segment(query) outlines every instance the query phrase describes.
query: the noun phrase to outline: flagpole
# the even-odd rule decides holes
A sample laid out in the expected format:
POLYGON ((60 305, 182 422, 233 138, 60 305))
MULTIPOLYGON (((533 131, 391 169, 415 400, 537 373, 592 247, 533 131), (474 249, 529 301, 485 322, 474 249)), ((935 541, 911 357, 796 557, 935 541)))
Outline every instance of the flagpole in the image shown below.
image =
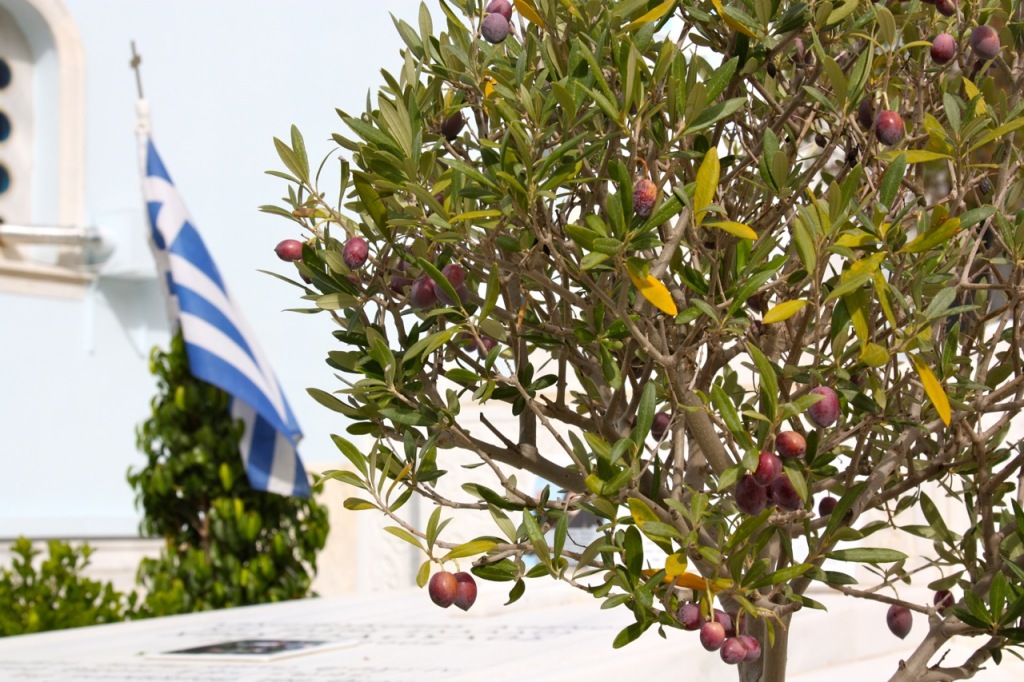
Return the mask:
POLYGON ((238 450, 253 488, 276 494, 307 497, 311 494, 307 475, 296 448, 301 433, 278 381, 260 350, 256 338, 228 293, 213 259, 188 215, 186 208, 152 142, 148 102, 144 99, 140 70, 141 58, 132 40, 130 68, 134 69, 138 94, 136 135, 138 139, 144 213, 149 222, 149 239, 166 303, 171 334, 181 332, 189 359, 190 371, 193 376, 216 386, 230 394, 232 418, 242 420, 244 428, 238 450))
MULTIPOLYGON (((135 130, 137 141, 137 150, 143 198, 147 196, 146 186, 148 153, 152 128, 148 103, 144 98, 140 66, 142 61, 141 55, 137 51, 134 39, 130 43, 132 56, 128 66, 134 71, 137 90, 136 112, 137 116, 135 130)), ((169 282, 170 270, 166 252, 154 243, 154 230, 151 226, 147 233, 147 241, 157 266, 157 276, 165 303, 169 329, 172 336, 179 331, 179 310, 169 282)), ((145 214, 146 207, 144 202, 143 210, 145 214)), ((148 225, 150 220, 148 216, 146 220, 148 225)))
POLYGON ((130 44, 132 56, 129 64, 134 72, 137 90, 137 102, 136 106, 137 114, 137 121, 136 130, 137 134, 148 137, 152 130, 149 112, 148 102, 144 98, 140 66, 142 62, 141 56, 137 51, 135 42, 131 40, 130 44))
POLYGON ((142 61, 141 57, 137 52, 135 42, 131 40, 130 44, 132 53, 132 58, 129 64, 135 73, 138 99, 143 101, 144 97, 141 76, 140 65, 142 61))

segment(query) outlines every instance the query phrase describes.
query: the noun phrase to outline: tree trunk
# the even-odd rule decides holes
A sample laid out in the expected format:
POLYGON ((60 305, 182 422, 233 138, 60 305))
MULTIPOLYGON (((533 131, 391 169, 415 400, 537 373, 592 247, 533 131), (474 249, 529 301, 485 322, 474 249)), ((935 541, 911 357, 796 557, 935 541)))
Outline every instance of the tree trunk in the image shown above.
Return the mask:
POLYGON ((756 661, 741 663, 739 667, 738 676, 739 682, 785 682, 788 657, 788 643, 790 619, 790 614, 782 617, 781 622, 774 621, 774 643, 770 647, 768 643, 767 630, 763 620, 755 620, 747 625, 746 632, 758 639, 762 647, 762 657, 756 661))

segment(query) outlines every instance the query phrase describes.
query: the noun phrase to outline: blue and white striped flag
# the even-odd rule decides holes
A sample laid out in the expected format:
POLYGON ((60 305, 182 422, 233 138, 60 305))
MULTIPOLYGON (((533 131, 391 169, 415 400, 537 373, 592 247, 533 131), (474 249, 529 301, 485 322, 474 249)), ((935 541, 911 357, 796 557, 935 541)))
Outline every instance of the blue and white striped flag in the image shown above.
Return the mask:
POLYGON ((153 250, 160 270, 165 275, 172 316, 172 326, 180 323, 192 374, 196 377, 220 388, 231 395, 231 415, 245 424, 240 450, 250 483, 254 488, 278 494, 305 497, 309 495, 308 479, 296 449, 301 432, 273 372, 260 350, 252 333, 231 297, 211 256, 195 227, 148 134, 148 126, 141 126, 139 136, 143 167, 143 192, 149 215, 153 250))

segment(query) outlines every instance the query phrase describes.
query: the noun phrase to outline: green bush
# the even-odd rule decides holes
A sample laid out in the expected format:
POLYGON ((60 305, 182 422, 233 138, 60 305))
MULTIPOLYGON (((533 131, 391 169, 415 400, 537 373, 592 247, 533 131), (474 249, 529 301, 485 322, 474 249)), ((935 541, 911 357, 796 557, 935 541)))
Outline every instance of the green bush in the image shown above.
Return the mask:
POLYGON ((163 536, 167 543, 159 558, 142 560, 137 579, 146 592, 139 615, 165 615, 307 597, 316 568, 316 554, 325 544, 328 529, 327 510, 313 500, 280 496, 255 490, 249 485, 239 453, 242 424, 230 418, 228 394, 191 376, 181 335, 174 337, 169 352, 153 351, 150 370, 158 378, 158 394, 152 402, 152 417, 143 423, 137 433, 138 447, 148 456, 145 468, 129 471, 128 479, 144 512, 142 534, 163 536))
POLYGON ((0 569, 0 636, 16 635, 122 621, 129 617, 133 610, 136 597, 134 593, 127 597, 108 582, 104 583, 88 579, 81 574, 88 564, 93 550, 86 543, 75 548, 65 541, 51 540, 48 544, 48 557, 34 567, 34 560, 41 552, 33 548, 32 541, 20 536, 12 546, 13 559, 11 569, 0 569))

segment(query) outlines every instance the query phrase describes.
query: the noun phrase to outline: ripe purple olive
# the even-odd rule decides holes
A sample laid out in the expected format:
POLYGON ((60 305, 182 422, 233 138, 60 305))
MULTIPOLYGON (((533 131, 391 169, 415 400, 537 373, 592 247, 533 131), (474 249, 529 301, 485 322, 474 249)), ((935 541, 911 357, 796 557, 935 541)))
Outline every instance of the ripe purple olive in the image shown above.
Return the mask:
POLYGON ((746 649, 746 654, 743 661, 749 662, 754 661, 759 659, 761 655, 761 646, 759 642, 754 636, 747 634, 742 634, 737 637, 744 645, 746 649))
POLYGON ((911 612, 905 607, 893 604, 888 610, 886 618, 888 627, 892 633, 901 639, 903 639, 908 635, 912 628, 913 621, 911 612))
POLYGON ((956 6, 953 0, 935 0, 934 3, 938 12, 944 16, 951 17, 956 15, 956 6))
POLYGON ((836 498, 830 496, 820 499, 818 506, 818 512, 821 517, 829 516, 834 510, 838 502, 836 498))
POLYGON ((352 270, 356 270, 362 267, 367 260, 369 254, 367 241, 364 238, 356 236, 349 239, 345 244, 343 248, 343 259, 346 265, 352 270))
POLYGON ((764 509, 767 503, 767 492, 766 488, 758 485, 752 475, 746 474, 737 481, 735 489, 735 501, 738 508, 743 513, 754 516, 761 513, 764 509))
POLYGON ((724 629, 726 637, 733 637, 736 635, 735 622, 733 617, 728 613, 720 609, 713 609, 713 620, 721 624, 724 629))
POLYGON ((414 281, 410 278, 399 275, 391 275, 388 285, 391 290, 396 294, 400 296, 404 294, 406 288, 410 286, 414 281))
POLYGON ((442 571, 433 575, 430 580, 428 586, 429 595, 433 603, 443 608, 447 608, 455 602, 458 592, 458 582, 456 578, 452 573, 446 571, 442 571))
POLYGON ((995 29, 987 25, 982 25, 975 28, 970 35, 969 42, 971 47, 978 59, 985 61, 993 59, 997 56, 1001 48, 999 36, 995 29))
POLYGON ((902 117, 896 112, 889 110, 884 110, 878 114, 875 124, 875 132, 878 139, 884 144, 888 146, 892 146, 898 143, 904 137, 905 131, 905 127, 902 117))
POLYGON ((511 21, 512 13, 512 5, 506 0, 492 0, 487 6, 485 10, 486 13, 496 13, 502 15, 507 21, 511 21))
POLYGON ((644 218, 650 216, 657 196, 657 188, 651 180, 645 177, 635 180, 633 191, 633 201, 634 211, 637 216, 644 218))
POLYGON ((777 454, 781 457, 787 458, 796 457, 802 457, 806 452, 806 440, 802 434, 794 431, 785 431, 778 434, 775 443, 775 449, 777 454))
POLYGON ((465 125, 466 120, 461 112, 456 112, 444 120, 441 127, 441 132, 448 141, 451 142, 458 138, 465 125))
POLYGON ((291 262, 300 260, 302 256, 302 242, 294 239, 287 239, 280 242, 275 248, 275 253, 282 261, 291 262))
POLYGON ((661 441, 665 434, 671 422, 671 415, 667 412, 659 412, 654 416, 650 432, 652 437, 657 441, 661 441))
POLYGON ((466 572, 459 572, 454 575, 457 585, 456 594, 453 601, 454 605, 466 612, 475 602, 477 595, 477 585, 472 575, 466 572))
POLYGON ((808 408, 807 415, 811 422, 817 426, 822 428, 830 426, 837 421, 840 411, 839 399, 837 394, 832 388, 825 386, 820 386, 811 390, 810 394, 823 396, 818 402, 808 408))
POLYGON ((762 452, 759 457, 757 467, 752 474, 755 482, 758 486, 766 487, 770 485, 781 475, 783 468, 781 459, 775 454, 768 452, 762 452))
POLYGON ((460 300, 457 302, 452 300, 444 291, 441 287, 435 287, 435 292, 439 301, 444 305, 450 306, 455 305, 460 305, 468 299, 469 292, 465 284, 466 276, 464 268, 460 265, 456 263, 450 263, 442 268, 442 273, 455 290, 460 300))
POLYGON ((507 37, 510 31, 510 22, 500 13, 492 13, 486 15, 481 23, 480 30, 484 39, 493 44, 497 44, 503 42, 507 37))
POLYGON ((432 279, 424 275, 415 280, 412 284, 410 291, 410 299, 413 306, 419 308, 430 308, 436 305, 438 300, 435 283, 432 279))
POLYGON ((947 609, 955 604, 955 598, 950 590, 941 590, 936 592, 933 598, 933 602, 936 608, 940 611, 947 609))
POLYGON ((466 275, 464 268, 460 265, 456 263, 449 263, 443 267, 441 272, 451 285, 456 289, 465 283, 466 275))
POLYGON ((776 505, 781 509, 788 511, 794 511, 803 507, 803 502, 788 476, 784 473, 776 478, 771 485, 772 497, 776 505))
POLYGON ((731 665, 735 665, 745 660, 747 653, 747 649, 743 641, 737 637, 730 637, 725 640, 722 645, 720 651, 720 656, 724 662, 731 665))
POLYGON ((470 350, 476 350, 482 356, 486 357, 493 348, 497 345, 497 341, 493 338, 485 335, 481 335, 479 344, 472 334, 466 332, 461 334, 461 338, 466 344, 470 350))
POLYGON ((725 640, 725 631, 723 626, 719 623, 715 621, 708 621, 701 627, 699 636, 702 646, 709 651, 715 651, 721 648, 725 640))
POLYGON ((869 130, 873 127, 875 118, 874 103, 870 97, 865 97, 858 106, 857 115, 857 121, 861 128, 865 130, 869 130))
POLYGON ((677 612, 677 618, 685 630, 691 631, 695 631, 701 628, 706 621, 705 621, 698 605, 692 602, 681 605, 677 612))
POLYGON ((488 336, 480 336, 480 342, 477 348, 479 353, 484 356, 488 355, 493 348, 497 345, 497 340, 488 336))
POLYGON ((956 53, 956 42, 954 37, 948 33, 941 33, 934 38, 930 50, 930 56, 937 64, 945 64, 952 60, 956 53))

